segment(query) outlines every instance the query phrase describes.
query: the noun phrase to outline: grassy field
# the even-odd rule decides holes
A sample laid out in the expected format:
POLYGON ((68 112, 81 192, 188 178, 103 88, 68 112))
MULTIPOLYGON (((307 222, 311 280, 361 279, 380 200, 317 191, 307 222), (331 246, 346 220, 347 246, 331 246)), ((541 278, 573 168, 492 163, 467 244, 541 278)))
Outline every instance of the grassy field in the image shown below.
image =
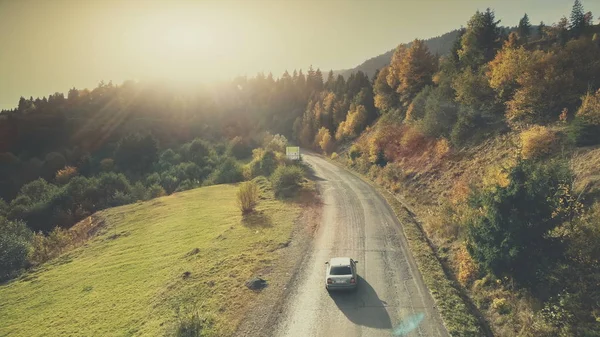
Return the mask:
POLYGON ((258 295, 246 288, 244 283, 256 274, 269 269, 280 253, 276 250, 290 240, 294 221, 300 213, 300 206, 268 198, 259 204, 257 213, 249 218, 242 218, 235 201, 236 186, 218 185, 183 192, 141 203, 105 210, 99 214, 106 221, 103 231, 83 246, 70 252, 11 282, 0 286, 0 336, 159 336, 171 333, 182 316, 197 310, 203 321, 203 336, 228 336, 234 332, 250 303, 258 295))

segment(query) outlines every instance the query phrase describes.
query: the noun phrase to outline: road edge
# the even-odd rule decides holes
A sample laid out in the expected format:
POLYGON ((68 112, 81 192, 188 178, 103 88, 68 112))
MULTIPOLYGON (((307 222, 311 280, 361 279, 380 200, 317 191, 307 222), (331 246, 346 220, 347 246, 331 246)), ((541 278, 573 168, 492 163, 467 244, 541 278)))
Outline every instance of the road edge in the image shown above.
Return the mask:
POLYGON ((402 232, 418 268, 421 276, 431 295, 442 320, 444 326, 451 336, 457 336, 478 337, 487 335, 486 330, 481 324, 476 314, 472 312, 460 289, 446 272, 432 245, 415 216, 408 206, 392 193, 383 187, 376 184, 372 180, 349 167, 324 155, 308 151, 310 154, 320 157, 337 166, 349 172, 374 188, 386 201, 402 225, 402 232))
POLYGON ((322 206, 321 192, 317 183, 308 176, 305 178, 313 183, 314 192, 317 199, 319 209, 316 213, 309 207, 305 208, 296 219, 290 240, 291 244, 279 259, 291 258, 294 263, 284 271, 286 276, 283 283, 283 289, 278 289, 269 298, 263 297, 257 301, 249 308, 248 312, 252 312, 253 308, 266 305, 269 307, 264 310, 262 314, 245 317, 236 330, 235 336, 243 336, 248 337, 261 336, 271 336, 277 327, 279 320, 279 316, 291 295, 294 286, 298 281, 299 274, 307 260, 305 255, 300 253, 312 250, 313 237, 320 223, 322 206), (265 303, 272 297, 278 298, 274 303, 265 303), (317 218, 318 222, 316 226, 312 226, 313 218, 317 218), (254 323, 260 320, 260 326, 254 323))

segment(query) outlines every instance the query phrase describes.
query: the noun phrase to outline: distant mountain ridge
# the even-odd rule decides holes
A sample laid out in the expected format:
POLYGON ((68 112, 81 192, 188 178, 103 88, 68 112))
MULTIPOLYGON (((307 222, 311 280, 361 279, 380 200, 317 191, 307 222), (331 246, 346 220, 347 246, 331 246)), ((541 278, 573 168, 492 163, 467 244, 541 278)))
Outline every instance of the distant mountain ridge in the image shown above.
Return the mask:
MULTIPOLYGON (((377 70, 389 64, 396 47, 382 54, 369 59, 356 67, 351 69, 335 70, 333 75, 337 76, 339 73, 346 78, 351 74, 361 70, 371 78, 377 70)), ((453 43, 458 35, 459 29, 457 29, 439 36, 428 39, 425 40, 425 43, 432 53, 436 54, 443 55, 449 52, 453 43)), ((413 42, 406 43, 407 47, 413 42)))
MULTIPOLYGON (((334 76, 341 74, 346 79, 353 73, 360 71, 366 74, 371 78, 377 70, 389 64, 396 47, 380 55, 371 58, 365 61, 361 64, 351 69, 333 70, 334 76)), ((453 44, 458 35, 460 29, 456 29, 441 35, 424 40, 426 45, 433 54, 437 54, 441 56, 446 54, 450 51, 453 44)), ((516 27, 501 27, 507 35, 512 31, 516 30, 516 27)), ((534 36, 537 32, 538 26, 532 26, 531 29, 534 36)), ((409 47, 412 42, 404 44, 409 47)))

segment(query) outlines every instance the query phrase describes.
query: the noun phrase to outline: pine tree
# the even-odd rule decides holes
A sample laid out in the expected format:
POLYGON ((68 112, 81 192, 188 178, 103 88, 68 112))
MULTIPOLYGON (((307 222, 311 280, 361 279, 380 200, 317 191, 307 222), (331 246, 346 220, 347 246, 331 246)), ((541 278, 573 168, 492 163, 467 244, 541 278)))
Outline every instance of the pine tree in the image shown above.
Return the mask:
POLYGON ((585 27, 585 19, 584 10, 580 0, 575 0, 572 10, 570 18, 570 23, 569 28, 572 35, 576 38, 582 34, 585 27))
POLYGON ((525 13, 524 17, 519 21, 518 30, 519 37, 525 41, 525 43, 528 39, 530 35, 531 25, 527 14, 525 13))
POLYGON ((329 71, 327 81, 324 87, 328 90, 333 92, 334 90, 335 92, 335 81, 334 74, 332 70, 329 71))
POLYGON ((467 27, 466 31, 461 40, 461 48, 458 53, 462 65, 476 69, 493 59, 497 51, 501 46, 501 40, 502 32, 498 25, 500 20, 496 21, 494 12, 488 8, 484 13, 477 11, 469 21, 467 27))
POLYGON ((540 39, 544 39, 546 36, 546 26, 544 22, 542 21, 541 21, 538 27, 538 34, 540 39))
POLYGON ((318 91, 322 91, 323 89, 323 77, 322 73, 318 67, 315 73, 314 80, 315 90, 318 91))

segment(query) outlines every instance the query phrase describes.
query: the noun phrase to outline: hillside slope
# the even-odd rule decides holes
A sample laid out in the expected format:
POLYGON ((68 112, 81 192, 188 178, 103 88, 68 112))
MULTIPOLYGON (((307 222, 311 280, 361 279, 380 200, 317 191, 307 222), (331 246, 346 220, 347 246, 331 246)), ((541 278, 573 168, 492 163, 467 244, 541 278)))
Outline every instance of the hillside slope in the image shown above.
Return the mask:
POLYGON ((145 202, 104 210, 95 215, 105 223, 99 233, 84 246, 70 252, 11 282, 0 286, 0 335, 21 336, 161 336, 177 328, 176 322, 188 319, 197 309, 205 337, 232 335, 250 304, 260 295, 245 288, 245 282, 259 273, 275 288, 280 288, 273 276, 286 263, 276 263, 286 249, 292 234, 295 221, 301 213, 301 206, 294 202, 284 202, 268 197, 259 203, 258 212, 249 217, 242 217, 236 203, 236 185, 217 185, 183 192, 145 202))

